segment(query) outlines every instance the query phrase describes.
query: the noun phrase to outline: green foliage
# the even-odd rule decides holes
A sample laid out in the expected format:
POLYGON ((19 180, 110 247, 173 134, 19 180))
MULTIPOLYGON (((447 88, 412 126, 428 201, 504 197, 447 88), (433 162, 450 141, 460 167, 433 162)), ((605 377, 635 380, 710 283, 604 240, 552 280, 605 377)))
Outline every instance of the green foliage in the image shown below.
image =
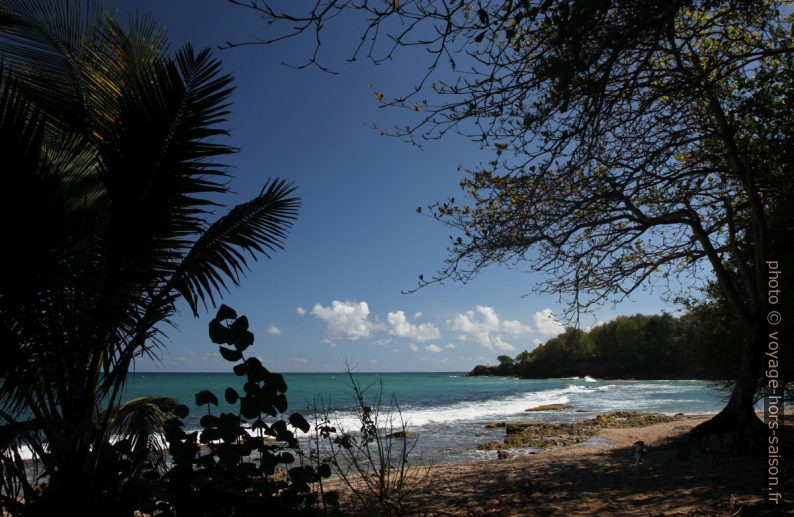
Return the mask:
MULTIPOLYGON (((280 249, 300 205, 291 185, 282 180, 267 181, 258 195, 223 214, 217 208, 230 187, 229 168, 222 161, 237 150, 223 142, 232 82, 208 50, 195 51, 189 44, 169 56, 164 29, 147 16, 136 16, 125 27, 100 7, 67 0, 0 0, 0 149, 4 184, 0 192, 0 228, 8 245, 0 287, 0 436, 3 488, 0 504, 14 506, 14 512, 119 514, 130 508, 118 495, 146 483, 140 467, 128 463, 131 458, 142 459, 141 438, 111 444, 110 437, 133 424, 152 431, 165 401, 122 406, 118 403, 130 368, 137 357, 155 355, 180 299, 196 314, 241 279, 253 259, 280 249), (30 481, 16 459, 19 446, 33 450, 36 477, 30 481), (46 478, 46 489, 34 486, 46 478)), ((251 335, 237 331, 234 346, 250 345, 251 335)))
POLYGON ((728 380, 734 377, 742 347, 741 326, 732 315, 729 307, 712 299, 690 304, 689 310, 682 317, 674 317, 670 314, 621 316, 587 331, 567 327, 564 332, 540 345, 531 352, 526 351, 517 355, 514 361, 506 356, 499 356, 500 365, 493 367, 477 367, 472 373, 540 377, 593 376, 607 378, 694 378, 720 380, 728 380))
POLYGON ((216 516, 227 515, 230 508, 235 508, 235 515, 285 514, 301 511, 311 513, 319 501, 312 485, 331 475, 328 464, 290 466, 302 455, 296 435, 288 426, 308 434, 310 426, 301 413, 292 413, 286 421, 278 417, 287 411, 286 386, 282 375, 268 371, 256 357, 245 357, 243 353, 253 341, 245 316, 237 317, 236 312, 223 304, 209 325, 209 332, 213 343, 230 345, 240 355, 233 359, 222 350, 232 350, 220 346, 221 355, 231 362, 241 361, 235 368, 235 374, 245 378, 242 397, 232 386, 225 390, 225 398, 231 404, 238 404, 238 412, 213 415, 209 407, 219 404, 217 397, 205 389, 196 394, 196 406, 206 405, 208 412, 199 420, 202 430, 188 433, 183 430, 188 413, 186 406, 178 407, 164 427, 173 466, 165 477, 166 499, 176 515, 216 516))

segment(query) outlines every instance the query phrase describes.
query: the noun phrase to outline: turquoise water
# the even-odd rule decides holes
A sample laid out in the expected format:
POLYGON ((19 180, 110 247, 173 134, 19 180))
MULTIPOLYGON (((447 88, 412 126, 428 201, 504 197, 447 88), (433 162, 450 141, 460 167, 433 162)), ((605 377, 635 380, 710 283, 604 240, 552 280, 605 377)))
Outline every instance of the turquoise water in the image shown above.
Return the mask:
MULTIPOLYGON (((476 444, 495 439, 501 440, 505 434, 502 429, 487 430, 483 426, 487 422, 529 419, 525 409, 542 404, 561 403, 571 404, 576 411, 531 413, 531 419, 552 422, 565 422, 590 418, 596 413, 616 411, 640 411, 668 413, 703 414, 716 412, 724 405, 726 393, 714 389, 708 382, 690 380, 634 381, 599 380, 587 378, 555 379, 519 379, 500 377, 469 377, 462 373, 368 373, 356 375, 357 383, 368 388, 365 395, 373 406, 382 381, 384 405, 388 405, 393 394, 399 404, 403 417, 419 440, 415 453, 437 463, 489 458, 494 451, 476 451, 476 444)), ((145 395, 161 395, 176 398, 192 409, 188 427, 198 427, 198 418, 206 412, 206 408, 200 410, 194 406, 194 393, 204 389, 212 390, 222 403, 217 411, 235 411, 223 401, 223 392, 229 386, 241 391, 242 378, 230 373, 139 373, 130 376, 125 398, 130 399, 145 395)), ((284 374, 288 387, 289 413, 296 411, 311 416, 314 399, 324 404, 332 421, 341 429, 354 430, 359 427, 352 413, 353 398, 350 380, 346 374, 310 373, 284 374)))

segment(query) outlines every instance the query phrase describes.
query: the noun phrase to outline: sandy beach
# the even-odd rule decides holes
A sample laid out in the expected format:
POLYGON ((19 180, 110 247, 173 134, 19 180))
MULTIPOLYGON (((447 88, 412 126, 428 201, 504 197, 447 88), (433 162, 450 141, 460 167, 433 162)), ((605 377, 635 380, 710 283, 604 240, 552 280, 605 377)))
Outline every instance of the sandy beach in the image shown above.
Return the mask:
MULTIPOLYGON (((413 493, 408 504, 409 515, 540 515, 583 516, 587 515, 690 516, 766 515, 770 510, 763 502, 766 458, 735 458, 693 447, 687 459, 681 459, 675 440, 709 417, 688 417, 644 427, 602 429, 598 436, 610 443, 595 445, 563 447, 508 459, 435 466, 426 482, 413 493), (633 463, 633 443, 644 440, 648 451, 643 463, 636 469, 633 463)), ((785 491, 790 494, 794 474, 789 463, 785 491)), ((790 415, 786 426, 790 437, 794 430, 790 415)), ((342 500, 350 504, 349 491, 342 490, 342 500)))

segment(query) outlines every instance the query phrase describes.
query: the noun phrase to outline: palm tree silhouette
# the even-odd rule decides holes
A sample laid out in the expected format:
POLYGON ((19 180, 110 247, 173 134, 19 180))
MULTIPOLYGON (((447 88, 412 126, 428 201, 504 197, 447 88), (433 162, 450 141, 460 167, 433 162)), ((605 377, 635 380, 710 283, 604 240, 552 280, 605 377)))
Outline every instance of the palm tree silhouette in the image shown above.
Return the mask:
POLYGON ((220 142, 233 80, 207 50, 196 52, 188 45, 169 57, 164 31, 150 17, 134 16, 125 28, 100 8, 67 1, 0 0, 0 156, 3 161, 1 198, 4 268, 0 289, 0 445, 2 452, 2 505, 12 507, 17 494, 45 509, 95 508, 141 471, 138 467, 119 468, 121 459, 142 458, 151 446, 150 434, 171 406, 170 400, 149 398, 120 405, 120 396, 134 358, 155 354, 182 298, 196 316, 230 287, 238 285, 252 260, 279 250, 300 206, 292 185, 280 179, 266 180, 259 195, 230 209, 220 218, 214 215, 229 187, 228 167, 220 160, 237 150, 220 142), (48 484, 42 495, 35 491, 18 450, 28 446, 34 453, 48 484), (127 439, 130 448, 122 450, 110 443, 114 434, 127 439))

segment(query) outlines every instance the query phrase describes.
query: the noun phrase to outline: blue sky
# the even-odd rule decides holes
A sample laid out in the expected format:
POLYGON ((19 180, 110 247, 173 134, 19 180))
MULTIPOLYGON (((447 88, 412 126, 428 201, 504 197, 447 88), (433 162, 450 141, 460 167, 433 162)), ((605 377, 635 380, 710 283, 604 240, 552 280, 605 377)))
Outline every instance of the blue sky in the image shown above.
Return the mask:
MULTIPOLYGON (((296 41, 270 47, 254 46, 214 51, 237 84, 229 119, 230 144, 241 149, 229 162, 234 168, 233 194, 226 201, 230 206, 254 196, 269 176, 293 180, 303 204, 298 219, 287 240, 286 251, 256 263, 241 287, 226 294, 223 301, 249 317, 257 341, 253 350, 272 371, 342 371, 347 358, 362 371, 465 371, 480 363, 494 363, 497 354, 513 355, 553 336, 560 328, 552 316, 563 311, 556 297, 533 295, 532 288, 540 278, 526 272, 493 267, 467 285, 432 286, 407 295, 400 292, 415 287, 419 273, 429 276, 443 264, 449 232, 442 224, 417 213, 415 208, 459 194, 460 166, 472 167, 493 157, 473 143, 454 136, 425 144, 421 149, 394 138, 380 136, 369 124, 392 125, 405 119, 406 113, 381 108, 373 92, 405 93, 423 68, 416 55, 404 54, 392 63, 376 66, 362 61, 348 66, 333 50, 341 42, 329 40, 327 57, 339 74, 331 75, 314 69, 296 70, 281 64, 303 62, 311 49, 296 41)), ((168 28, 173 50, 190 41, 197 48, 218 46, 228 40, 239 41, 263 32, 255 13, 219 1, 108 0, 106 4, 123 18, 136 8, 152 13, 168 28)), ((159 362, 138 360, 137 371, 226 371, 230 368, 207 338, 208 313, 195 320, 183 306, 159 362)), ((658 302, 659 291, 639 294, 615 307, 607 306, 582 321, 583 327, 621 314, 650 313, 676 309, 658 302)), ((345 51, 355 43, 354 28, 341 26, 335 35, 346 39, 345 51)))

